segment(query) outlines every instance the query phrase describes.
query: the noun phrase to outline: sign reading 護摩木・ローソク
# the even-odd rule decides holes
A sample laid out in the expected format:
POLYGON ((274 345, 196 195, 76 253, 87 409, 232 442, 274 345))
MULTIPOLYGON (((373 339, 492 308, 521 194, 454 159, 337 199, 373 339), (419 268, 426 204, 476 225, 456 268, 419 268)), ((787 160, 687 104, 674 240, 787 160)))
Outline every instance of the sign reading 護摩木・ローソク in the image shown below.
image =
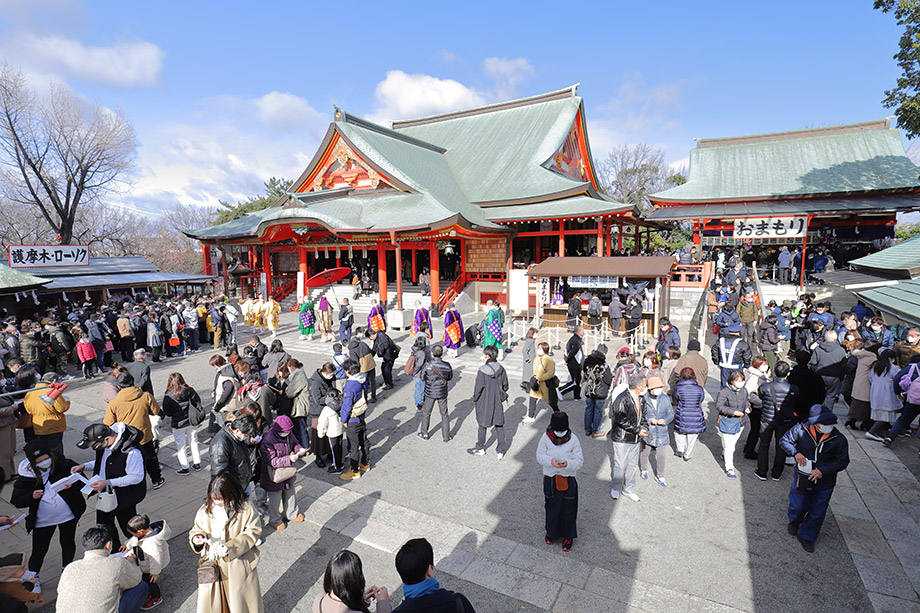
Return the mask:
POLYGON ((806 235, 808 227, 808 217, 764 217, 760 218, 734 219, 733 238, 801 238, 806 235))
POLYGON ((8 263, 11 268, 31 268, 69 266, 84 266, 89 265, 88 247, 77 245, 9 245, 8 250, 8 263))

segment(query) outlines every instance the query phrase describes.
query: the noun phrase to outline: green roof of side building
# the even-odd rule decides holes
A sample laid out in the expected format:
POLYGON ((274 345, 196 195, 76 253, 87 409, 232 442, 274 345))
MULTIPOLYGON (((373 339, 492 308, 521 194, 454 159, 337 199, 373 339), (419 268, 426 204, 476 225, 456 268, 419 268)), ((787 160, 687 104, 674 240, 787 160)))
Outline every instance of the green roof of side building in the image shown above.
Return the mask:
POLYGON ((11 294, 35 289, 51 282, 51 280, 31 275, 12 268, 8 266, 0 264, 0 294, 11 294))
POLYGON ((894 285, 855 292, 857 296, 869 306, 896 317, 906 322, 916 325, 920 325, 920 280, 902 281, 894 285))
POLYGON ((898 130, 890 127, 890 118, 867 122, 777 133, 717 139, 699 139, 697 148, 690 151, 689 180, 683 185, 651 195, 651 200, 657 203, 711 202, 797 198, 897 190, 920 190, 920 169, 911 162, 904 151, 898 130))
POLYGON ((914 278, 920 275, 920 236, 915 236, 893 246, 863 257, 851 261, 850 264, 858 270, 869 270, 887 273, 891 276, 906 278, 914 278))

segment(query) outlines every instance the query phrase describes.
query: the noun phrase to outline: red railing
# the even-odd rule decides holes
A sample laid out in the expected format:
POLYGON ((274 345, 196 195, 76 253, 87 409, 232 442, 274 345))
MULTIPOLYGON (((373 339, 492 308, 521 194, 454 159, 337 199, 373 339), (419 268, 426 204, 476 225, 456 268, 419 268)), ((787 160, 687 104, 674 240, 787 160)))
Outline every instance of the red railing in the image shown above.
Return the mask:
POLYGON ((439 297, 437 303, 439 313, 442 313, 448 303, 454 300, 468 283, 467 277, 467 273, 461 273, 453 282, 439 297))
POLYGON ((672 287, 706 287, 713 264, 713 262, 706 262, 702 264, 678 265, 671 271, 670 283, 672 287))
POLYGON ((296 287, 296 278, 292 278, 272 290, 272 295, 276 301, 280 301, 292 293, 296 287))

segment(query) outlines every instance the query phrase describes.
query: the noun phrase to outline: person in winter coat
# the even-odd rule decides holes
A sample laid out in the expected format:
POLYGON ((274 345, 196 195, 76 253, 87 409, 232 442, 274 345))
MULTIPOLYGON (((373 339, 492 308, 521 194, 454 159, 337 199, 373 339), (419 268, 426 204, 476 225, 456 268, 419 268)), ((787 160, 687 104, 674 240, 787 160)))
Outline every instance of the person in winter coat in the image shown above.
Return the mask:
POLYGON ((70 351, 70 344, 72 340, 63 330, 58 321, 53 321, 45 326, 50 349, 49 356, 49 370, 54 370, 64 381, 72 378, 67 375, 67 362, 70 351))
POLYGON ((851 352, 851 356, 856 358, 857 362, 851 394, 851 400, 845 427, 853 429, 857 429, 857 422, 863 422, 858 428, 868 431, 872 424, 870 417, 871 411, 871 389, 869 375, 871 368, 878 358, 878 353, 881 349, 881 345, 875 341, 869 341, 860 348, 854 348, 851 352))
POLYGON ((437 400, 441 417, 441 426, 442 438, 445 443, 451 440, 447 400, 449 382, 453 375, 453 368, 442 359, 443 351, 443 346, 437 345, 431 348, 431 359, 426 365, 422 375, 425 386, 425 394, 419 431, 416 436, 424 440, 428 440, 431 414, 435 403, 437 400))
POLYGON ((64 456, 63 445, 63 433, 68 428, 65 413, 70 407, 70 402, 63 394, 58 396, 50 406, 42 400, 42 396, 50 392, 49 384, 36 382, 37 372, 33 369, 21 369, 17 376, 17 385, 22 389, 33 388, 31 392, 26 393, 22 402, 22 407, 29 416, 31 420, 34 436, 46 440, 49 448, 60 456, 64 456))
POLYGON ((760 307, 755 303, 753 292, 748 292, 743 296, 737 307, 737 312, 742 330, 741 336, 748 345, 752 345, 755 341, 755 330, 759 327, 760 319, 760 307))
POLYGON ((147 363, 147 353, 145 349, 139 348, 133 352, 133 361, 124 365, 124 367, 134 378, 136 386, 143 391, 153 395, 154 391, 152 386, 150 366, 147 363))
POLYGON ((214 401, 211 417, 211 423, 214 423, 216 416, 236 408, 236 395, 240 382, 232 365, 222 356, 216 354, 210 358, 209 363, 216 372, 213 397, 214 401))
POLYGON ((83 333, 76 345, 77 356, 81 364, 84 379, 90 379, 95 377, 94 372, 97 361, 97 355, 88 335, 83 333))
POLYGON ((534 373, 530 383, 529 402, 528 411, 522 421, 526 423, 532 423, 535 419, 537 408, 537 400, 541 399, 551 406, 554 412, 558 410, 558 396, 555 381, 555 362, 549 354, 549 343, 541 342, 537 346, 533 369, 534 373))
POLYGON ((711 350, 712 362, 720 368, 721 374, 721 387, 725 389, 730 373, 737 371, 742 372, 752 364, 752 352, 747 342, 740 338, 741 328, 740 324, 732 324, 722 330, 723 334, 713 346, 711 350))
POLYGON ((489 346, 483 349, 485 363, 478 370, 473 393, 473 402, 475 407, 478 426, 477 445, 466 451, 472 455, 484 455, 487 429, 494 426, 497 438, 496 457, 500 460, 504 457, 506 446, 504 431, 504 403, 508 398, 508 377, 503 367, 497 362, 498 352, 497 347, 489 346))
POLYGON ((674 412, 674 454, 688 463, 693 456, 693 451, 696 447, 696 441, 700 434, 706 431, 706 419, 703 415, 703 401, 706 397, 706 393, 700 385, 692 368, 684 367, 677 376, 677 384, 674 388, 674 397, 677 401, 677 408, 674 412))
POLYGON ((203 558, 217 560, 221 580, 198 585, 197 613, 219 613, 223 610, 257 613, 264 612, 257 568, 260 554, 256 544, 260 539, 262 530, 259 516, 253 505, 247 498, 242 486, 231 474, 218 474, 211 479, 205 504, 197 511, 193 527, 189 530, 189 540, 192 550, 203 558), (225 610, 222 603, 228 605, 225 610))
POLYGON ((588 323, 592 330, 598 330, 603 316, 603 304, 595 291, 588 303, 587 307, 588 323))
POLYGON ((655 451, 655 479, 661 487, 668 487, 665 478, 666 453, 669 448, 670 440, 668 425, 673 421, 675 415, 668 395, 664 393, 664 383, 660 378, 652 377, 647 380, 648 387, 647 392, 641 397, 640 402, 645 419, 648 424, 648 436, 640 440, 639 474, 642 479, 648 479, 648 470, 651 451, 655 451))
POLYGON ((575 476, 584 463, 583 453, 580 443, 570 428, 568 417, 565 412, 558 411, 552 414, 549 427, 539 440, 535 457, 543 470, 543 487, 545 502, 545 543, 551 544, 561 537, 563 551, 570 551, 577 534, 578 485, 575 476))
POLYGON ((836 429, 837 417, 828 409, 804 423, 794 426, 781 438, 781 445, 787 456, 794 457, 797 464, 789 494, 788 533, 796 536, 805 551, 812 552, 826 513, 836 482, 837 474, 849 465, 848 441, 836 429))
POLYGON ((268 499, 269 523, 277 531, 285 530, 287 521, 302 523, 305 516, 298 509, 294 488, 297 476, 295 470, 293 475, 283 480, 277 470, 294 468, 296 461, 306 455, 307 451, 292 434, 294 427, 290 417, 282 415, 276 418, 270 429, 261 442, 261 486, 266 491, 268 499))
POLYGON ((116 382, 120 390, 114 399, 106 405, 103 423, 108 426, 118 422, 134 427, 142 433, 142 438, 138 443, 138 447, 144 456, 145 469, 150 476, 153 488, 158 490, 164 483, 157 455, 157 450, 153 442, 153 433, 150 416, 159 415, 161 410, 159 405, 151 394, 144 392, 135 386, 134 378, 127 372, 120 375, 116 382))
POLYGON ((615 336, 619 336, 620 327, 620 323, 623 316, 623 310, 625 306, 621 301, 619 295, 613 291, 610 303, 608 305, 608 319, 611 333, 615 336))
MULTIPOLYGON (((277 395, 271 386, 265 384, 258 373, 250 371, 242 377, 241 385, 237 393, 237 404, 242 407, 249 407, 254 409, 254 415, 261 430, 272 421, 272 410, 277 402, 277 395)), ((246 365, 241 363, 241 367, 246 365)))
POLYGON ((310 415, 310 390, 309 379, 300 361, 292 357, 286 364, 287 375, 285 379, 286 383, 284 395, 293 402, 290 416, 294 425, 294 435, 296 439, 306 446, 310 445, 309 419, 310 415))
POLYGON ((640 440, 648 436, 648 424, 640 406, 640 400, 647 388, 646 378, 637 374, 630 376, 627 389, 614 399, 611 405, 611 424, 610 437, 613 444, 613 476, 611 488, 611 496, 615 501, 621 494, 637 503, 639 498, 635 491, 639 466, 640 440))
POLYGON ((212 478, 221 473, 229 473, 248 491, 252 491, 251 484, 256 476, 259 459, 255 439, 259 435, 255 419, 248 415, 243 415, 225 423, 218 433, 212 438, 209 451, 211 463, 210 474, 212 478))
POLYGON ((54 533, 57 528, 62 554, 62 565, 66 566, 74 560, 76 548, 75 536, 77 525, 86 508, 86 503, 78 484, 75 488, 70 485, 56 493, 50 485, 70 476, 72 467, 77 466, 75 462, 52 451, 47 442, 41 439, 34 439, 25 445, 25 459, 19 464, 18 474, 10 501, 18 508, 27 509, 25 528, 32 536, 32 546, 28 569, 36 574, 40 572, 54 533))
POLYGON ((681 356, 681 350, 675 347, 670 347, 661 364, 661 378, 664 384, 664 393, 670 397, 673 397, 674 387, 676 384, 678 370, 676 370, 677 364, 681 356))
POLYGON ((146 334, 147 346, 153 354, 152 358, 153 362, 160 362, 163 349, 165 342, 165 337, 163 332, 161 331, 159 321, 155 313, 152 312, 148 314, 148 320, 146 334))
POLYGON ((535 337, 538 329, 530 327, 526 333, 521 352, 522 358, 522 380, 521 387, 525 392, 529 390, 529 383, 533 373, 534 361, 536 357, 536 350, 535 337))
POLYGON ((163 519, 152 523, 147 515, 137 515, 128 522, 128 530, 132 535, 121 548, 124 551, 135 553, 137 562, 142 572, 142 581, 148 584, 149 588, 148 598, 141 610, 148 610, 162 603, 162 598, 159 579, 163 569, 169 564, 170 560, 168 542, 172 535, 171 529, 163 519), (142 555, 135 552, 135 548, 139 549, 142 555))
POLYGON ((284 364, 292 358, 289 353, 285 351, 282 343, 280 339, 274 339, 270 347, 262 359, 262 364, 266 371, 266 381, 276 376, 277 372, 279 366, 284 364))
POLYGON ((895 421, 897 413, 903 409, 903 402, 895 390, 900 391, 899 381, 894 378, 899 370, 895 363, 896 355, 893 350, 886 349, 882 351, 869 373, 870 385, 870 399, 871 411, 870 418, 875 422, 866 433, 866 438, 881 442, 885 440, 883 434, 887 432, 895 421))
POLYGON ((796 365, 791 369, 788 379, 789 383, 797 386, 800 392, 796 404, 796 411, 798 415, 807 415, 811 407, 815 405, 822 405, 826 395, 826 390, 823 378, 817 374, 808 366, 811 356, 810 352, 806 350, 799 350, 795 354, 796 365))
POLYGON ((736 371, 728 377, 728 386, 720 390, 716 400, 715 407, 719 415, 718 426, 720 437, 722 441, 725 472, 727 477, 733 479, 737 478, 734 468, 733 457, 736 445, 743 431, 742 420, 743 416, 751 411, 748 406, 748 394, 744 386, 745 377, 742 372, 736 371))
POLYGON ((425 385, 422 377, 426 365, 430 358, 430 348, 428 342, 427 336, 422 335, 416 337, 412 347, 412 352, 414 359, 414 367, 412 373, 414 384, 414 401, 417 411, 421 411, 423 406, 424 400, 425 385))
POLYGON ((701 355, 701 343, 696 339, 692 339, 688 341, 688 351, 677 360, 674 370, 678 377, 685 368, 689 368, 693 370, 697 381, 700 387, 705 387, 708 377, 709 363, 704 356, 701 355))
POLYGON ((770 378, 770 368, 765 358, 758 356, 753 358, 751 367, 745 370, 746 377, 744 386, 748 394, 749 421, 750 427, 744 448, 743 454, 746 459, 757 460, 756 450, 760 435, 760 428, 762 401, 758 394, 759 388, 762 383, 770 378))
POLYGON ((339 340, 345 342, 350 341, 352 334, 352 327, 354 323, 354 314, 347 298, 343 298, 338 315, 340 328, 339 333, 339 340))
MULTIPOLYGON (((473 607, 464 595, 441 588, 435 576, 433 546, 424 538, 414 538, 406 542, 397 553, 395 561, 396 569, 403 583, 404 600, 394 611, 394 613, 475 613, 473 607)), ((377 613, 386 613, 378 608, 377 613)))
POLYGON ((735 311, 733 302, 730 300, 724 303, 721 310, 715 315, 714 324, 719 327, 719 334, 724 336, 728 332, 728 328, 736 323, 739 327, 739 336, 740 332, 741 322, 738 313, 735 311))
POLYGON ((798 421, 796 409, 799 393, 799 388, 789 382, 790 367, 787 362, 781 361, 776 364, 773 381, 760 383, 758 394, 761 401, 760 432, 759 447, 757 453, 757 469, 754 476, 763 481, 767 479, 771 441, 775 449, 771 473, 773 481, 778 481, 783 473, 785 457, 780 446, 781 437, 798 421))
POLYGON ((658 340, 656 345, 656 349, 659 359, 663 359, 667 354, 668 347, 676 347, 680 350, 681 342, 679 331, 676 326, 672 325, 668 318, 662 317, 659 322, 659 331, 658 340))
POLYGON ((384 383, 382 389, 386 390, 393 389, 393 367, 399 353, 399 348, 390 338, 385 331, 370 331, 370 338, 373 342, 372 353, 381 359, 381 373, 384 383))
POLYGON ((813 350, 809 365, 824 381, 826 390, 823 405, 832 409, 835 404, 846 369, 847 356, 845 350, 837 343, 837 333, 831 330, 827 330, 824 337, 813 350))
POLYGON ((568 330, 573 331, 577 325, 581 325, 582 301, 578 295, 573 295, 569 301, 567 307, 567 319, 566 321, 568 330))
POLYGON ((760 325, 758 346, 768 363, 771 371, 777 363, 777 353, 780 344, 780 340, 777 324, 778 319, 777 315, 770 313, 760 325))
POLYGON ((594 438, 602 438, 605 433, 599 429, 603 418, 603 404, 609 395, 614 378, 609 366, 606 362, 607 346, 601 342, 592 353, 585 358, 583 379, 586 402, 584 424, 586 436, 590 436, 594 438))
POLYGON ((340 475, 341 480, 353 480, 359 478, 363 472, 369 471, 370 467, 367 446, 367 436, 366 415, 367 401, 365 388, 364 375, 360 370, 360 365, 356 362, 349 359, 346 363, 348 378, 343 391, 340 413, 340 420, 344 427, 350 450, 349 459, 351 465, 348 471, 340 475))
POLYGON ((569 382, 563 386, 558 391, 560 397, 570 391, 574 391, 574 400, 580 400, 582 369, 582 365, 584 358, 583 338, 584 328, 579 325, 575 327, 572 337, 568 341, 565 348, 564 361, 569 372, 570 378, 569 382))
POLYGON ((328 392, 335 389, 335 368, 332 362, 327 362, 321 367, 312 373, 309 383, 309 442, 304 444, 316 456, 315 463, 318 468, 325 468, 326 460, 330 458, 330 452, 327 441, 320 438, 318 434, 318 423, 326 403, 328 392))
POLYGON ((643 309, 641 301, 635 296, 630 296, 627 301, 625 313, 626 323, 625 332, 631 340, 639 331, 643 309))
POLYGON ((911 362, 911 358, 916 355, 920 355, 920 328, 914 327, 910 327, 907 331, 905 340, 895 342, 894 348, 897 358, 897 364, 899 368, 903 368, 911 362))
POLYGON ((126 538, 130 536, 127 527, 129 520, 136 515, 136 506, 146 497, 146 488, 143 456, 138 446, 143 435, 138 429, 117 421, 109 427, 103 424, 93 424, 84 429, 82 440, 77 443, 77 448, 86 449, 91 447, 95 452, 95 459, 87 463, 71 467, 71 473, 88 472, 99 479, 92 482, 90 486, 95 492, 108 494, 114 492, 115 508, 107 511, 101 510, 97 501, 96 523, 111 526, 113 543, 116 547, 121 544, 115 526, 117 521, 126 538))
POLYGON ((344 460, 342 451, 342 439, 344 432, 344 428, 340 418, 342 394, 338 389, 334 388, 326 393, 323 407, 317 425, 317 436, 320 441, 325 441, 322 446, 330 448, 330 465, 326 472, 332 474, 341 474, 344 470, 344 460))
POLYGON ((871 319, 869 326, 864 329, 862 333, 862 337, 865 342, 872 340, 880 343, 884 349, 894 349, 894 337, 891 331, 885 326, 884 321, 881 317, 875 317, 871 319))
POLYGON ((360 373, 365 376, 365 392, 368 397, 368 401, 372 403, 376 402, 376 394, 377 390, 375 370, 376 368, 376 363, 370 348, 362 339, 365 335, 364 329, 359 327, 354 338, 350 340, 348 346, 349 354, 349 358, 359 364, 360 368, 360 373))
POLYGON ((175 471, 177 475, 190 475, 188 453, 190 449, 192 460, 192 468, 196 471, 201 470, 201 458, 198 440, 198 424, 192 424, 190 420, 196 413, 203 415, 204 411, 201 400, 195 389, 188 385, 181 374, 177 372, 169 375, 166 393, 163 398, 161 408, 164 415, 169 418, 172 431, 177 449, 177 458, 181 468, 175 471))

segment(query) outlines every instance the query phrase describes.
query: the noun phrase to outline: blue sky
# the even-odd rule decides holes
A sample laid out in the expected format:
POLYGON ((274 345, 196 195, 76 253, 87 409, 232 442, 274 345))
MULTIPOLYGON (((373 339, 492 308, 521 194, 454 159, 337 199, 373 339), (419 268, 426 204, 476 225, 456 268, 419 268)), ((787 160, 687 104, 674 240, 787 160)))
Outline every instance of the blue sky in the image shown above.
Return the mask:
POLYGON ((255 195, 268 176, 296 177, 311 158, 338 104, 352 113, 382 121, 434 113, 554 90, 581 82, 594 158, 599 161, 616 144, 647 142, 663 148, 667 161, 679 164, 687 157, 695 137, 719 137, 861 121, 890 115, 880 101, 899 73, 892 59, 900 34, 892 16, 872 10, 872 0, 743 2, 401 2, 395 3, 233 2, 81 2, 74 0, 0 0, 0 55, 23 70, 41 92, 49 79, 58 79, 86 98, 123 111, 136 127, 139 143, 137 173, 124 202, 151 211, 177 203, 203 205, 255 195))

